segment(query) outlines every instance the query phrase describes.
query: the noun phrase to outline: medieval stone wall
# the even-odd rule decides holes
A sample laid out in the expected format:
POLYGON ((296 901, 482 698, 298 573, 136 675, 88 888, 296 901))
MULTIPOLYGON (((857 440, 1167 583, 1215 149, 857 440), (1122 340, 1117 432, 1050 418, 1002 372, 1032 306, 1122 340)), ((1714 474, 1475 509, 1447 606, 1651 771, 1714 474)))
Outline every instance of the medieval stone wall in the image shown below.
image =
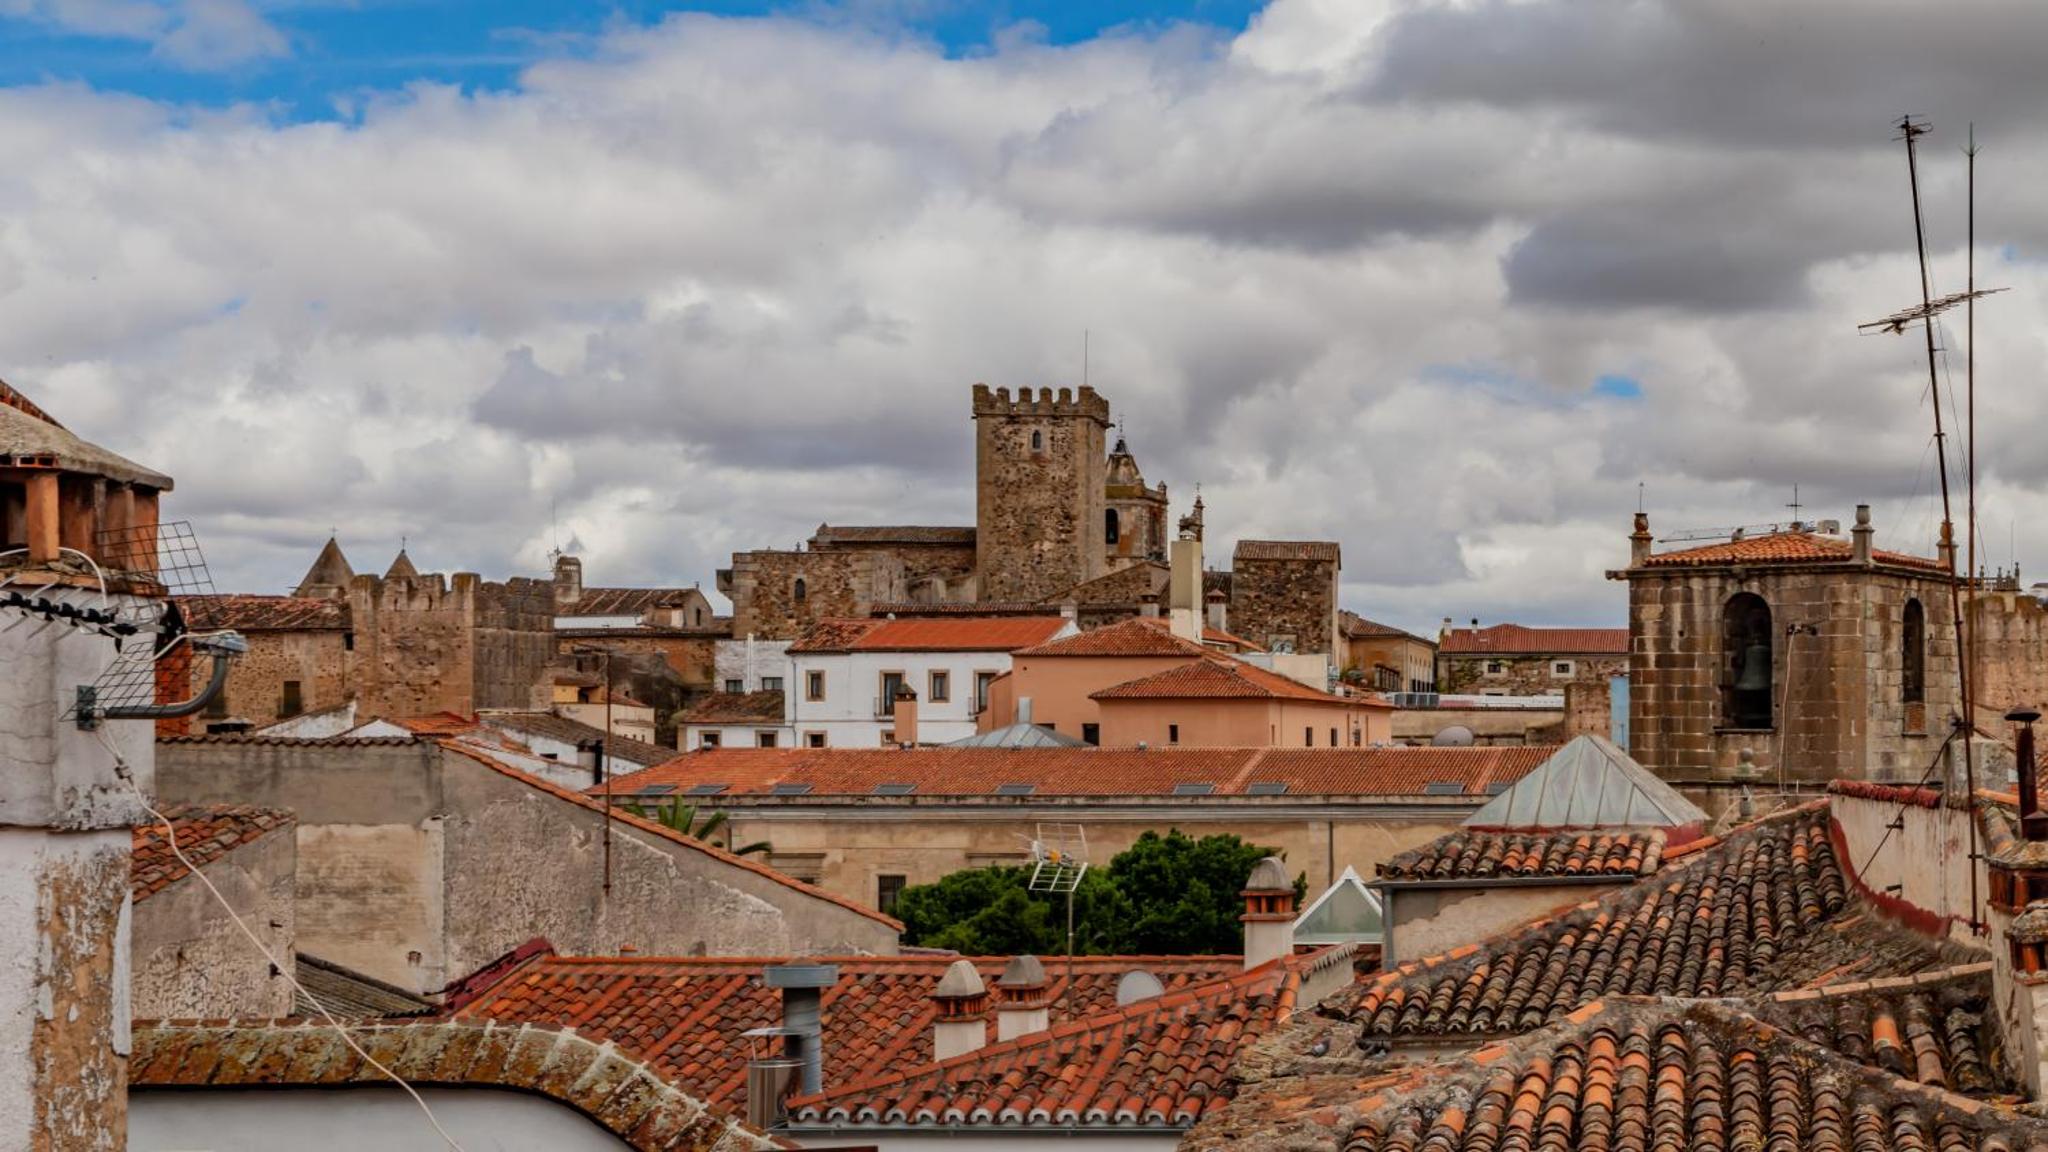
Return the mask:
POLYGON ((1014 401, 1008 390, 976 385, 973 392, 977 469, 977 572, 980 598, 991 601, 1040 602, 1105 572, 1106 446, 1109 406, 1093 389, 1019 389, 1014 401))
POLYGON ((1846 566, 1691 570, 1668 574, 1631 570, 1630 751, 1643 764, 1676 781, 1732 773, 1744 749, 1767 775, 1811 782, 1837 778, 1891 780, 1919 778, 1945 737, 1949 717, 1957 711, 1956 654, 1947 590, 1939 577, 1846 566), (1771 610, 1773 723, 1769 728, 1736 728, 1730 723, 1723 686, 1733 683, 1737 658, 1724 641, 1724 606, 1741 591, 1760 596, 1771 610), (1914 707, 1904 701, 1904 611, 1917 598, 1924 614, 1924 702, 1914 707))
POLYGON ((1605 686, 1613 676, 1629 674, 1628 655, 1589 655, 1565 653, 1532 655, 1439 654, 1438 691, 1455 694, 1554 695, 1564 693, 1574 684, 1605 686), (1559 673, 1556 666, 1563 661, 1572 665, 1570 673, 1559 673))
POLYGON ((553 632, 554 587, 551 582, 518 577, 503 583, 485 582, 470 574, 459 574, 453 579, 458 590, 467 582, 472 591, 473 617, 471 702, 465 713, 487 708, 546 708, 551 698, 548 670, 556 655, 553 632))
POLYGON ((1338 564, 1329 560, 1256 560, 1240 557, 1233 562, 1228 620, 1231 632, 1270 650, 1277 639, 1291 637, 1295 653, 1337 653, 1336 635, 1338 584, 1338 564))
POLYGON ((1977 683, 1972 687, 1980 725, 1995 725, 1996 718, 2017 707, 2048 711, 2048 610, 2034 597, 2011 589, 1979 594, 1965 613, 1974 628, 1977 683))
POLYGON ((881 571, 901 567, 906 600, 922 602, 961 602, 975 599, 976 547, 971 543, 926 543, 904 542, 874 543, 822 542, 815 539, 810 543, 810 551, 821 552, 871 554, 886 558, 879 563, 881 571))
POLYGON ((730 595, 734 608, 733 634, 736 638, 795 639, 808 625, 825 618, 866 616, 874 603, 901 601, 908 597, 902 560, 892 553, 876 551, 762 551, 734 554, 730 595))
POLYGON ((558 657, 567 660, 576 647, 595 647, 619 653, 643 654, 660 657, 674 673, 685 689, 694 692, 715 690, 718 685, 715 669, 715 655, 719 641, 731 639, 728 631, 693 633, 636 632, 624 630, 611 630, 600 634, 557 635, 555 642, 558 657))
MULTIPOLYGON (((197 721, 203 724, 206 718, 235 717, 262 726, 287 718, 281 709, 286 682, 298 682, 302 714, 345 704, 349 697, 349 678, 355 654, 349 650, 348 633, 338 630, 302 631, 253 631, 244 634, 250 650, 232 662, 223 699, 197 721)), ((192 692, 202 689, 212 674, 210 660, 188 661, 192 692)))

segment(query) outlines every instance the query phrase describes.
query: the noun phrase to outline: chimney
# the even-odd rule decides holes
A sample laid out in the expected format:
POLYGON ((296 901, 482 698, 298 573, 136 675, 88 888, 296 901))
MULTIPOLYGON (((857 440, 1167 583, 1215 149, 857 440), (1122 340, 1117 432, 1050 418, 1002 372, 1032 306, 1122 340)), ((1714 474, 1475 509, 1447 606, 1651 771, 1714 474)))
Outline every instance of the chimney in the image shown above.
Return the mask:
POLYGON ((1281 860, 1268 856, 1256 864, 1242 893, 1247 909, 1241 917, 1244 927, 1244 967, 1249 970, 1293 954, 1294 889, 1281 860))
POLYGON ((1219 589, 1208 592, 1206 596, 1206 615, 1208 628, 1220 632, 1228 632, 1227 619, 1228 597, 1219 589))
POLYGON ((838 983, 838 966, 803 959, 763 969, 764 986, 781 990, 783 1012, 780 1026, 754 1030, 746 1034, 760 1041, 781 1040, 781 1052, 759 1055, 748 1065, 746 1110, 750 1124, 767 1131, 782 1121, 784 1102, 792 1090, 811 1095, 823 1090, 821 997, 823 990, 838 983))
POLYGON ((1653 538, 1649 529, 1649 519, 1646 512, 1639 511, 1634 516, 1633 532, 1630 537, 1631 545, 1631 567, 1641 567, 1648 561, 1652 553, 1653 538))
POLYGON ((988 1004, 989 994, 982 977, 973 962, 964 959, 955 961, 949 966, 932 996, 937 1008, 937 1016, 934 1026, 934 1059, 941 1061, 978 1050, 987 1045, 987 1025, 983 1016, 988 1004))
POLYGON ((1144 618, 1157 618, 1160 613, 1159 597, 1153 592, 1141 593, 1139 615, 1144 618))
POLYGON ((53 563, 58 559, 61 541, 60 485, 59 474, 54 471, 38 471, 29 474, 26 480, 25 520, 28 563, 34 565, 53 563))
POLYGON ((1070 597, 1060 603, 1059 610, 1061 617, 1066 620, 1075 621, 1078 617, 1078 602, 1070 597))
POLYGON ((2034 842, 2048 840, 2048 813, 2041 812, 2034 737, 2032 723, 2040 717, 2040 712, 2029 709, 2020 709, 2007 714, 2006 719, 2018 726, 2015 736, 2015 755, 2018 784, 2020 834, 2023 840, 2034 842))
POLYGON ((892 722, 895 742, 902 747, 913 747, 917 744, 918 732, 918 705, 916 693, 906 682, 898 686, 891 704, 892 722))
MULTIPOLYGON (((2015 753, 2019 795, 2019 837, 1995 836, 1987 843, 1986 861, 1988 888, 1984 905, 1993 961, 1993 996, 1990 1008, 1995 1036, 2027 1094, 2037 1097, 2048 1085, 2048 858, 2038 845, 2048 838, 2048 821, 2041 812, 2032 725, 2040 713, 2022 708, 2006 715, 2016 726, 2015 753)), ((1986 819, 2003 823, 1995 815, 1986 819)))
POLYGON ((999 979, 997 986, 997 1040, 1001 1042, 1049 1030, 1048 980, 1041 961, 1036 956, 1022 955, 1012 959, 999 979))
POLYGON ((1852 532, 1853 558, 1857 563, 1868 565, 1873 561, 1872 542, 1874 530, 1871 524, 1870 507, 1866 504, 1858 504, 1855 513, 1855 524, 1852 532))
POLYGON ((1185 537, 1171 542, 1169 556, 1168 606, 1171 631, 1176 635, 1197 643, 1201 642, 1204 610, 1202 541, 1185 537))
POLYGON ((558 607, 575 605, 579 600, 582 588, 582 566, 579 558, 565 554, 556 556, 554 567, 554 599, 558 607))
POLYGON ((1029 725, 1033 723, 1033 703, 1031 697, 1021 697, 1016 702, 1014 723, 1020 725, 1029 725))

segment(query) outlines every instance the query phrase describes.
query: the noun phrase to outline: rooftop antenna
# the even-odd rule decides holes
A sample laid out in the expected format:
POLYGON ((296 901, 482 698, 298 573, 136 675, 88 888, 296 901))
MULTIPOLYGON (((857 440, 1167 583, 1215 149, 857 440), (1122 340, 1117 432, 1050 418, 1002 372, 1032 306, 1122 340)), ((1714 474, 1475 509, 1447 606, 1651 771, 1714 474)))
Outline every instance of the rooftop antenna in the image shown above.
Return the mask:
POLYGON ((1792 513, 1791 524, 1796 531, 1803 523, 1800 513, 1803 507, 1800 501, 1799 492, 1799 486, 1796 482, 1793 486, 1792 500, 1787 506, 1792 513))
POLYGON ((1645 512, 1645 486, 1644 482, 1639 481, 1638 486, 1638 513, 1645 512))
POLYGON ((1028 883, 1029 891, 1064 894, 1066 898, 1066 971, 1060 998, 1062 1012, 1070 1012, 1074 976, 1073 965, 1075 951, 1074 894, 1090 866, 1084 827, 1076 823, 1040 823, 1030 845, 1033 867, 1028 883))

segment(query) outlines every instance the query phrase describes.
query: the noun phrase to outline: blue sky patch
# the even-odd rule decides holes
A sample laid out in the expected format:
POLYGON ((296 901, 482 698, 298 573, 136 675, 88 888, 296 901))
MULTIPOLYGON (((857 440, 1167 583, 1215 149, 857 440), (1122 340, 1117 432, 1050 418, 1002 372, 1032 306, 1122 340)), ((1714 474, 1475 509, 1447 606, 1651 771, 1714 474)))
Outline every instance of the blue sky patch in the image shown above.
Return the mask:
POLYGON ((1603 374, 1596 379, 1591 389, 1593 395, 1607 398, 1631 400, 1641 399, 1643 395, 1642 385, 1635 379, 1626 375, 1612 374, 1603 374))

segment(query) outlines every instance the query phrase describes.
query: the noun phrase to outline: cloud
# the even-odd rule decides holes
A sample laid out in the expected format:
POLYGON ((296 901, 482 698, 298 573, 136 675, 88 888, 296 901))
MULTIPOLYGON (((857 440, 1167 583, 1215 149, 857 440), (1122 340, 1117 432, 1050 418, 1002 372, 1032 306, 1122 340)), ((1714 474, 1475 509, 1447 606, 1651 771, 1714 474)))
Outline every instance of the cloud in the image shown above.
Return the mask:
MULTIPOLYGON (((1344 543, 1347 607, 1420 629, 1446 616, 1612 624, 1624 599, 1602 572, 1620 561, 1640 490, 1658 530, 1779 520, 1795 483, 1811 515, 1843 519, 1870 501, 1885 547, 1931 551, 1936 503, 1924 361, 1918 342, 1854 329, 1918 297, 1902 157, 1885 120, 1903 107, 1935 116, 1922 171, 1938 291, 1961 286, 1961 124, 1983 121, 1980 278, 2008 287, 1978 318, 1986 523, 2031 522, 2048 511, 2048 458, 2030 449, 2029 375, 2048 348, 2028 320, 2048 302, 2048 211, 2026 193, 2048 175, 2048 148, 2014 130, 2042 105, 2028 8, 1960 22, 1723 3, 1445 5, 1275 0, 1235 39, 1188 25, 1139 29, 1061 47, 1019 34, 966 58, 890 27, 885 7, 830 20, 673 17, 648 26, 622 22, 531 67, 507 90, 470 92, 424 82, 361 97, 346 122, 272 123, 259 108, 207 112, 60 84, 1 90, 0 373, 83 433, 180 478, 170 513, 196 519, 223 586, 273 590, 296 580, 333 527, 359 568, 382 569, 403 535, 424 567, 537 573, 557 538, 580 542, 592 582, 706 583, 734 549, 795 544, 823 522, 970 523, 974 513, 969 385, 1071 385, 1087 378, 1111 399, 1149 480, 1169 482, 1178 512, 1201 484, 1216 554, 1240 536, 1305 536, 1344 543)), ((167 38, 185 17, 160 4, 68 11, 132 39, 167 38)), ((289 50, 223 15, 188 61, 289 50)))
POLYGON ((245 0, 0 0, 0 18, 27 19, 66 33, 90 37, 148 42, 153 56, 178 68, 194 71, 219 71, 255 61, 291 55, 287 36, 245 0))

